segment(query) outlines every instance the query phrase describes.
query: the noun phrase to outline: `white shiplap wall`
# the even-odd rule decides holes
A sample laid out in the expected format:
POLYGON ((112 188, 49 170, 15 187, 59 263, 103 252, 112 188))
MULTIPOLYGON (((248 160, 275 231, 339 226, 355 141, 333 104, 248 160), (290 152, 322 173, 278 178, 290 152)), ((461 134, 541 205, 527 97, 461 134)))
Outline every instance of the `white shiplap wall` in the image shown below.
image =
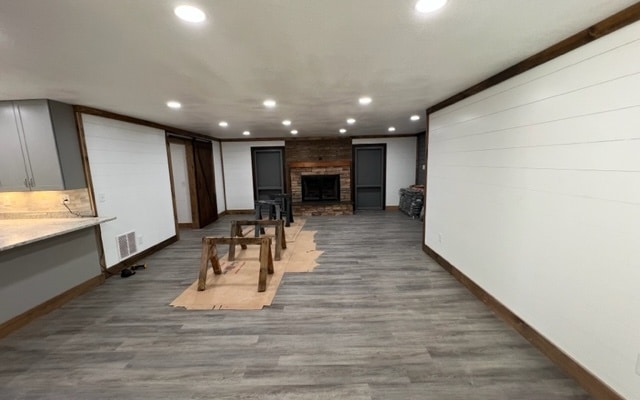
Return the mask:
POLYGON ((637 249, 640 238, 640 23, 636 23, 431 115, 428 169, 426 244, 454 265, 552 342, 626 398, 640 399, 640 378, 636 373, 640 347, 640 256, 637 249))
POLYGON ((219 214, 226 211, 225 194, 224 182, 223 175, 221 146, 219 141, 212 141, 213 153, 214 172, 215 180, 215 185, 216 195, 217 211, 219 214))
POLYGON ((164 131, 147 127, 95 116, 83 114, 82 118, 98 216, 115 216, 117 219, 101 226, 102 238, 107 266, 111 267, 121 261, 116 245, 116 236, 135 230, 138 237, 138 253, 176 235, 170 182, 169 169, 164 131))
POLYGON ((386 183, 385 200, 386 206, 399 206, 399 189, 406 188, 415 183, 417 147, 417 137, 399 137, 397 138, 381 138, 353 139, 352 145, 367 144, 386 144, 386 183))
POLYGON ((276 147, 285 145, 284 141, 243 141, 241 142, 222 142, 222 155, 225 178, 225 185, 226 205, 228 210, 252 210, 254 207, 253 180, 251 154, 251 147, 276 147))

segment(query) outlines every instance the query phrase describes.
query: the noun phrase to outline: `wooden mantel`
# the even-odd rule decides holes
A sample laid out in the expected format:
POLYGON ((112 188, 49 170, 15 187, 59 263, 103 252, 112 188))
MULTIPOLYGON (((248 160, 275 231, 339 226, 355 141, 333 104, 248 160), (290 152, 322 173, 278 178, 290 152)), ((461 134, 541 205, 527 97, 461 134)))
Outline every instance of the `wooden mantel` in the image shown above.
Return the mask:
POLYGON ((319 160, 317 161, 301 161, 291 162, 288 164, 289 168, 303 168, 326 167, 351 167, 351 160, 319 160))

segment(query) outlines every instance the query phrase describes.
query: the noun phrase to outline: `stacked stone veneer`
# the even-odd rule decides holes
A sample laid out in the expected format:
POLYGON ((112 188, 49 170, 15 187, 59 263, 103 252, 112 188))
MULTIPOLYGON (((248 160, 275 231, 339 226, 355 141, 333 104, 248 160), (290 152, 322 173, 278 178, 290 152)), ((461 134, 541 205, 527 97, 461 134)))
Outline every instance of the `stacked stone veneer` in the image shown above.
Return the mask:
POLYGON ((351 196, 351 171, 352 151, 351 140, 348 138, 340 139, 305 140, 286 140, 285 145, 285 154, 287 165, 290 192, 292 196, 293 210, 294 214, 306 216, 315 215, 346 215, 353 214, 353 204, 351 196), (301 175, 340 175, 340 202, 302 202, 301 175))
POLYGON ((344 215, 353 213, 353 207, 351 199, 351 170, 350 161, 345 161, 349 165, 335 166, 328 166, 321 162, 316 165, 312 163, 305 163, 305 166, 299 167, 294 163, 290 167, 290 186, 291 190, 294 214, 301 215, 344 215), (340 202, 302 202, 302 189, 301 187, 302 177, 306 175, 340 175, 340 202))
POLYGON ((291 187, 292 200, 294 203, 302 201, 302 191, 301 186, 302 176, 311 175, 340 175, 340 202, 347 202, 351 201, 351 188, 350 167, 310 167, 294 168, 296 167, 290 169, 291 187))

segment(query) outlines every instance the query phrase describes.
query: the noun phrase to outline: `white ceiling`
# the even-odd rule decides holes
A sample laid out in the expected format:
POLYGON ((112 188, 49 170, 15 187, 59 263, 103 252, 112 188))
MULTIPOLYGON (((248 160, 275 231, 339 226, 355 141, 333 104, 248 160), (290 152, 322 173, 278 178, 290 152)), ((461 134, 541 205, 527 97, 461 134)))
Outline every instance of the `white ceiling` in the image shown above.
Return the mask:
POLYGON ((418 15, 414 10, 415 0, 81 0, 0 0, 0 99, 47 98, 94 107, 152 121, 219 138, 242 138, 241 131, 251 130, 250 138, 289 137, 290 128, 299 130, 298 136, 338 136, 338 128, 347 127, 349 135, 386 135, 388 126, 396 126, 396 134, 423 132, 425 109, 456 93, 636 2, 632 0, 450 0, 445 8, 431 15, 418 15), (197 26, 175 18, 172 8, 183 3, 197 5, 207 13, 208 21, 197 26), (269 111, 261 103, 267 98, 277 99, 278 107, 269 111), (178 99, 184 106, 179 110, 167 109, 165 102, 178 99), (367 108, 358 104, 359 96, 370 95, 374 100, 367 108), (358 119, 354 126, 346 126, 348 116, 358 119), (294 121, 288 129, 280 123, 284 118, 294 121), (413 113, 422 116, 418 123, 408 120, 413 113), (229 122, 228 129, 217 126, 222 119, 229 122))

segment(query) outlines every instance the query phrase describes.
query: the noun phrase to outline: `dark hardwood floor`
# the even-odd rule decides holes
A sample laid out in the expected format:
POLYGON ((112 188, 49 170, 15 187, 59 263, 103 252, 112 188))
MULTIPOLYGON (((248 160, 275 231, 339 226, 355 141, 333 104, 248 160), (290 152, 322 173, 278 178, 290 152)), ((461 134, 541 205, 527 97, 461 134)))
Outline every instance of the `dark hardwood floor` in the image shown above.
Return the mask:
POLYGON ((271 307, 258 311, 187 311, 167 305, 197 278, 201 236, 211 234, 228 235, 229 221, 251 216, 226 216, 206 229, 182 231, 180 241, 146 259, 149 268, 129 278, 112 277, 101 286, 0 341, 0 399, 402 399, 512 399, 541 400, 590 398, 585 392, 421 251, 421 223, 397 211, 363 213, 352 216, 307 218, 305 229, 316 231, 317 248, 325 251, 313 273, 286 274, 271 307))

